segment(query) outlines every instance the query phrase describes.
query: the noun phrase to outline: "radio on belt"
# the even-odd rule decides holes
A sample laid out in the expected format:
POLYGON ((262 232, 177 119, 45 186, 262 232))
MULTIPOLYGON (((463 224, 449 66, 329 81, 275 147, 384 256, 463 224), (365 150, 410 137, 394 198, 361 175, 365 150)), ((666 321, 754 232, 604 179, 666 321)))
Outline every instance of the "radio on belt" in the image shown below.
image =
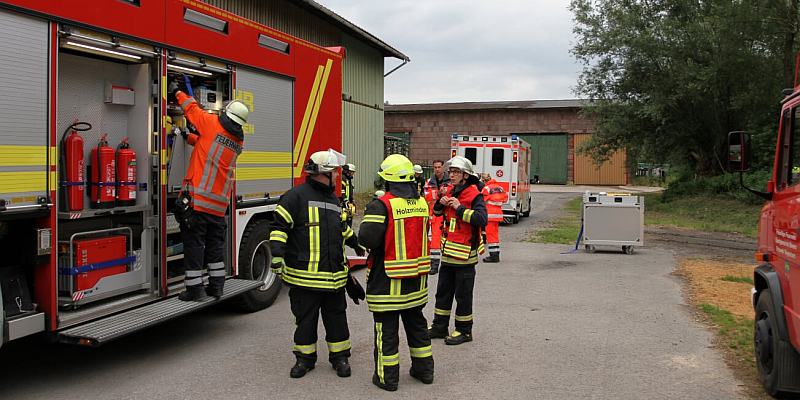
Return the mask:
POLYGON ((584 195, 582 206, 583 236, 583 242, 587 251, 591 253, 595 253, 597 245, 620 246, 626 254, 632 254, 634 246, 643 246, 644 218, 644 198, 639 196, 633 196, 627 193, 608 193, 604 192, 594 193, 587 191, 584 195))

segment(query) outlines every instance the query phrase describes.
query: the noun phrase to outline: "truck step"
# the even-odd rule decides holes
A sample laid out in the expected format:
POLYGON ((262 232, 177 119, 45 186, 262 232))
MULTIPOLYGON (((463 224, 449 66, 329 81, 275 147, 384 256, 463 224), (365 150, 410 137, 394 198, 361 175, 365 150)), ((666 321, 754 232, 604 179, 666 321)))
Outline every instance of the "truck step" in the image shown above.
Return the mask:
POLYGON ((171 319, 215 304, 261 286, 263 282, 254 280, 228 279, 225 284, 223 296, 219 300, 204 295, 201 301, 183 302, 176 296, 121 313, 90 322, 58 332, 58 341, 64 343, 86 345, 96 347, 102 344, 134 332, 153 326, 171 319))

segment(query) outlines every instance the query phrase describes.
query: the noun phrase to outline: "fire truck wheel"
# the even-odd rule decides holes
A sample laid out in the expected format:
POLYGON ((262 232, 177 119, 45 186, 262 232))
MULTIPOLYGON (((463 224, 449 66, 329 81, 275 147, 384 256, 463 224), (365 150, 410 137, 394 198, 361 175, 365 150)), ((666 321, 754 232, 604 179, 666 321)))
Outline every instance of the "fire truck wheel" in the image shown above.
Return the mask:
POLYGON ((269 221, 261 220, 253 223, 245 229, 239 254, 239 278, 265 282, 261 287, 251 290, 232 300, 231 304, 236 308, 248 312, 254 312, 270 306, 276 299, 282 287, 282 282, 279 276, 271 272, 270 267, 272 258, 269 245, 269 221))
POLYGON ((765 389, 770 395, 778 397, 785 393, 780 392, 781 382, 781 377, 794 376, 800 371, 796 370, 800 356, 790 343, 784 342, 779 338, 775 312, 769 288, 760 293, 755 312, 756 317, 755 321, 754 338, 755 352, 760 381, 765 389), (788 368, 792 371, 784 371, 780 368, 788 368))

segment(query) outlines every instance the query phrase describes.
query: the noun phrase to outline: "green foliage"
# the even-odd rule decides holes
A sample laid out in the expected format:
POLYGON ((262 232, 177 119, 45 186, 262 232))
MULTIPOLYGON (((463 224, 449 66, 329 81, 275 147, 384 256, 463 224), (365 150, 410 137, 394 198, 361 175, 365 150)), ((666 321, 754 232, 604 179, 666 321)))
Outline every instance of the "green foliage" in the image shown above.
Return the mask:
POLYGON ((737 200, 714 195, 704 194, 683 197, 664 202, 662 194, 647 194, 645 198, 645 225, 676 226, 711 231, 740 233, 748 237, 756 237, 760 209, 763 202, 758 205, 749 205, 737 200))
MULTIPOLYGON (((574 32, 578 38, 571 52, 584 67, 575 91, 576 95, 590 100, 592 107, 584 107, 582 113, 595 121, 595 133, 576 150, 591 156, 598 162, 605 160, 616 150, 626 148, 631 159, 686 167, 697 176, 719 175, 725 169, 726 139, 728 131, 747 130, 754 133, 753 145, 757 156, 770 153, 776 136, 781 89, 792 86, 794 57, 797 53, 798 2, 705 0, 669 0, 656 2, 636 0, 572 0, 570 8, 574 14, 574 32)), ((762 158, 762 168, 769 158, 762 158)))
POLYGON ((721 280, 731 282, 742 283, 746 283, 752 286, 754 283, 753 279, 748 277, 744 277, 727 275, 724 277, 720 278, 721 280))
MULTIPOLYGON (((739 173, 722 175, 709 178, 702 178, 694 179, 679 171, 673 177, 674 181, 670 182, 668 188, 662 193, 661 201, 667 203, 674 200, 693 196, 710 195, 728 199, 733 199, 748 205, 762 205, 765 200, 743 189, 740 184, 739 173)), ((760 171, 752 174, 744 174, 742 178, 745 186, 758 191, 765 191, 767 182, 772 178, 771 172, 760 171)))

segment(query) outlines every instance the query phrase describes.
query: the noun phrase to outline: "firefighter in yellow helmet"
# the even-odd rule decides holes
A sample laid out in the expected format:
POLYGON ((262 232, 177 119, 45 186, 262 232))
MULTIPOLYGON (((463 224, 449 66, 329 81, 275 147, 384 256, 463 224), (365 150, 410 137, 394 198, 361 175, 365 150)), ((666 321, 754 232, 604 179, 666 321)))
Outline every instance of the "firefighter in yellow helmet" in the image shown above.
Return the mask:
POLYGON ((430 338, 445 338, 445 344, 456 345, 472 341, 473 311, 473 292, 478 254, 483 252, 482 229, 486 226, 488 218, 486 206, 483 196, 478 188, 479 179, 473 171, 472 164, 466 157, 456 156, 443 165, 448 174, 452 185, 446 194, 440 198, 433 208, 434 215, 444 215, 442 233, 442 257, 437 288, 433 322, 428 331, 430 338), (455 311, 455 331, 449 335, 449 324, 454 297, 457 303, 455 311))
POLYGON ((289 190, 280 198, 271 227, 270 246, 273 257, 271 268, 274 273, 281 274, 283 279, 290 287, 289 295, 296 326, 293 351, 297 360, 290 372, 291 378, 300 378, 313 369, 317 360, 317 334, 319 317, 321 312, 326 333, 329 360, 339 377, 350 377, 351 369, 348 361, 351 347, 346 315, 345 287, 348 280, 349 268, 346 262, 344 245, 354 248, 359 256, 366 254, 351 229, 341 224, 341 209, 339 201, 335 194, 335 183, 345 158, 342 154, 330 149, 313 153, 304 168, 307 175, 305 182, 289 190))
POLYGON ((396 391, 399 379, 399 319, 402 319, 406 333, 411 359, 410 375, 426 384, 433 383, 434 365, 430 340, 427 333, 427 322, 422 311, 428 300, 427 280, 430 269, 430 260, 427 235, 428 209, 426 201, 419 194, 411 162, 404 155, 392 154, 382 162, 379 174, 387 183, 388 189, 385 195, 371 202, 367 207, 359 232, 359 242, 369 249, 366 299, 374 320, 375 346, 374 356, 375 370, 372 381, 376 386, 389 391, 396 391))

